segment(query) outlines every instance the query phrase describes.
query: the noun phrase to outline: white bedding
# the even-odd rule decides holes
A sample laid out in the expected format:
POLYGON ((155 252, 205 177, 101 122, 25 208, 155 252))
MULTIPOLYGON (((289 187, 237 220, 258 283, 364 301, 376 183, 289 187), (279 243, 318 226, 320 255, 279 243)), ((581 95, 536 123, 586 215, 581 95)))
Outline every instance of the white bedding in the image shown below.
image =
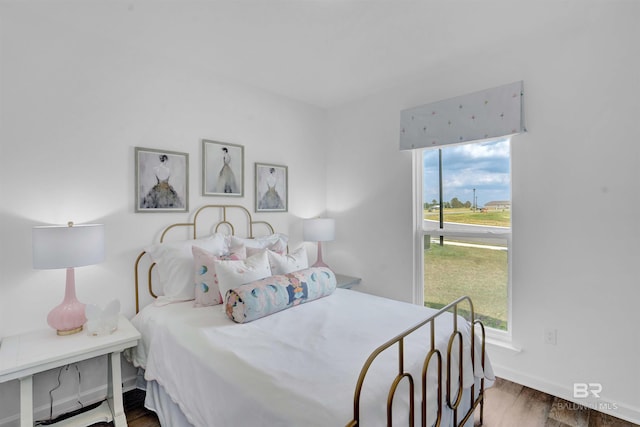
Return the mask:
MULTIPOLYGON (((145 380, 157 382, 180 408, 188 421, 195 426, 344 426, 353 417, 353 394, 361 367, 371 352, 381 344, 434 313, 431 309, 348 290, 338 289, 332 295, 244 324, 236 324, 227 318, 221 305, 194 309, 193 302, 176 303, 160 307, 152 305, 145 307, 132 321, 143 336, 143 342, 127 356, 135 365, 145 368, 145 380)), ((397 370, 397 350, 391 350, 374 364, 365 384, 361 405, 362 425, 378 425, 385 420, 386 396, 397 370)), ((419 396, 422 362, 429 342, 427 329, 408 340, 405 346, 406 368, 415 373, 416 392, 419 396)), ((488 358, 483 373, 480 364, 480 346, 476 345, 475 371, 467 354, 463 359, 465 389, 474 383, 474 377, 494 378, 488 358)), ((445 355, 451 327, 450 314, 447 320, 437 320, 436 344, 445 355)), ((459 328, 464 331, 465 348, 469 348, 470 332, 467 323, 459 322, 459 328)), ((431 392, 429 426, 435 418, 435 393, 431 392)), ((398 421, 403 420, 406 426, 406 410, 397 409, 398 421)), ((449 425, 450 413, 445 411, 443 425, 449 425)), ((400 398, 397 407, 404 404, 400 398)))

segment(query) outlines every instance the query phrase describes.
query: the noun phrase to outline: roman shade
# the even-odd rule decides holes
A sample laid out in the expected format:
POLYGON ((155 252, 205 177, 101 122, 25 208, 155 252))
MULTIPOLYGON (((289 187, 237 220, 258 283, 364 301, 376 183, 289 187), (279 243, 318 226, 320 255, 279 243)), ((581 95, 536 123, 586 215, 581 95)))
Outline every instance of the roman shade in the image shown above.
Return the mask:
POLYGON ((525 132, 523 106, 524 93, 523 88, 523 80, 513 83, 416 107, 401 111, 400 142, 400 150, 406 150, 430 147, 435 147, 466 142, 498 138, 525 132))

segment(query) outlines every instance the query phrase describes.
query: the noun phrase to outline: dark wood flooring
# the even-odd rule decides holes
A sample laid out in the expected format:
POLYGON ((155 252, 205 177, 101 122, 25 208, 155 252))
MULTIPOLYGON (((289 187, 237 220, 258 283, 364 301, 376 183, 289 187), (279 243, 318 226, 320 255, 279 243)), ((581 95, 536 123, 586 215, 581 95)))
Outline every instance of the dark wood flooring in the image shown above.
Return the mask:
MULTIPOLYGON (((160 427, 160 423, 155 413, 149 410, 144 407, 145 391, 138 389, 135 389, 125 392, 123 396, 124 406, 128 427, 160 427)), ((113 427, 113 423, 98 423, 91 426, 92 427, 113 427)))
MULTIPOLYGON (((637 425, 590 409, 577 406, 572 403, 506 380, 498 379, 495 385, 485 392, 484 427, 632 427, 637 425)), ((159 427, 160 423, 154 413, 144 408, 144 392, 140 390, 132 390, 124 394, 125 411, 129 427, 159 427)), ((98 424, 93 427, 102 427, 113 426, 109 424, 98 424)), ((475 425, 479 425, 477 415, 475 425)))
MULTIPOLYGON (((485 396, 484 421, 483 426, 488 427, 631 427, 636 425, 594 410, 579 406, 567 401, 499 378, 494 386, 486 390, 485 396)), ((478 411, 476 411, 476 425, 479 425, 478 420, 478 411)))

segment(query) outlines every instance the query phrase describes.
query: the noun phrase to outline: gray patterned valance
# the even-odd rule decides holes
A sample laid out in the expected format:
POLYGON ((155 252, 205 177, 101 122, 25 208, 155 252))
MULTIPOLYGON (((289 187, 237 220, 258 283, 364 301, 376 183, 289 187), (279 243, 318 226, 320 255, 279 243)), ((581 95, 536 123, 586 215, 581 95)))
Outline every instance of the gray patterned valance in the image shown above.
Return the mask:
POLYGON ((428 147, 434 147, 451 144, 502 137, 517 134, 525 131, 523 108, 523 81, 517 82, 486 90, 408 109, 401 111, 400 149, 404 150, 428 147))

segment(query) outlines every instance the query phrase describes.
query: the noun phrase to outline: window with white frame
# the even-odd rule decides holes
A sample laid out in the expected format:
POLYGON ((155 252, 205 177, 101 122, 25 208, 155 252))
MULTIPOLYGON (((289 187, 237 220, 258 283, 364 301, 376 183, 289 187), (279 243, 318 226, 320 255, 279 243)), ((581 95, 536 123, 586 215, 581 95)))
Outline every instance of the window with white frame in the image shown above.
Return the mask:
POLYGON ((423 149, 416 153, 420 161, 415 163, 418 169, 416 178, 420 179, 422 190, 418 197, 422 220, 419 231, 423 237, 423 278, 424 306, 439 308, 464 295, 471 297, 476 315, 489 328, 493 328, 495 334, 508 333, 510 325, 510 308, 511 186, 510 138, 423 149))

